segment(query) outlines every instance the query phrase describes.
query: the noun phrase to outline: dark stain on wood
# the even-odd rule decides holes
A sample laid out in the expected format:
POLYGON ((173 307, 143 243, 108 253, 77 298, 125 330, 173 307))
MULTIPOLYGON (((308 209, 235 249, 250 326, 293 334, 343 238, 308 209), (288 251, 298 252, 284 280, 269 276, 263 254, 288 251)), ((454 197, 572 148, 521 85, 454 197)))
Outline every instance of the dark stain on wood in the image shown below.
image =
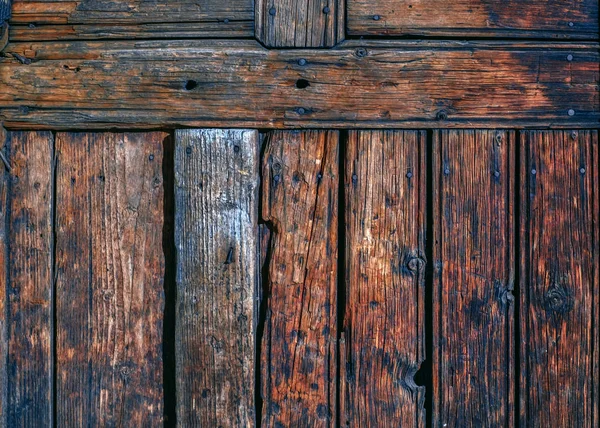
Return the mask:
POLYGON ((359 128, 364 127, 442 128, 483 126, 596 126, 599 118, 598 69, 598 44, 548 44, 537 42, 471 42, 411 41, 345 42, 333 50, 288 50, 268 51, 251 41, 140 41, 136 42, 70 42, 10 44, 6 50, 32 60, 29 66, 8 58, 0 60, 3 68, 0 81, 6 89, 0 96, 0 119, 10 128, 136 127, 147 128, 170 126, 244 126, 274 128, 311 127, 359 128), (294 84, 303 78, 311 84, 300 91, 294 84), (195 82, 193 89, 185 90, 186 82, 195 82))
POLYGON ((56 136, 57 158, 56 280, 56 426, 114 426, 118 425, 139 426, 161 423, 163 415, 162 364, 162 321, 164 306, 164 261, 162 251, 163 200, 162 165, 162 144, 168 133, 150 133, 103 134, 85 133, 60 133, 56 136))
POLYGON ((334 426, 336 413, 337 297, 337 258, 338 158, 339 134, 334 131, 275 131, 269 135, 263 161, 263 219, 272 225, 271 250, 268 271, 268 307, 262 345, 262 367, 263 425, 268 426, 334 426))
POLYGON ((489 130, 435 131, 433 141, 433 191, 435 224, 434 237, 433 331, 434 335, 433 372, 433 427, 452 425, 501 426, 512 424, 514 408, 514 299, 512 292, 514 285, 514 238, 515 160, 516 144, 514 131, 489 130))
POLYGON ((520 410, 519 421, 524 426, 570 426, 587 427, 598 426, 600 382, 597 349, 600 337, 600 329, 598 321, 599 305, 600 204, 599 200, 598 131, 572 130, 568 131, 529 131, 521 134, 521 201, 520 244, 521 310, 520 321, 521 337, 520 410))
POLYGON ((427 212, 426 185, 426 131, 350 131, 348 139, 346 165, 346 280, 347 288, 344 330, 344 353, 340 364, 344 372, 342 395, 341 426, 380 426, 425 427, 425 388, 416 385, 414 377, 425 357, 424 322, 426 216, 427 212))
POLYGON ((177 130, 175 153, 175 240, 177 251, 177 317, 176 330, 177 376, 177 426, 216 426, 249 427, 254 425, 254 412, 255 348, 254 339, 256 288, 259 275, 257 264, 258 230, 259 134, 253 130, 230 130, 205 129, 201 130, 177 130))

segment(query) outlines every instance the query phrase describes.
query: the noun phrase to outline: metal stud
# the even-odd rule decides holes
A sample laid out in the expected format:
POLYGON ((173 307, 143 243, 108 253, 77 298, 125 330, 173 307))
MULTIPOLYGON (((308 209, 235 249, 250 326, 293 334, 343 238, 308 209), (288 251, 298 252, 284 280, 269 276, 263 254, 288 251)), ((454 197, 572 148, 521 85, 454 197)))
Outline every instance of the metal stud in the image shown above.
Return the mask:
POLYGON ((573 56, 574 55, 571 54, 567 55, 567 59, 568 61, 572 61, 573 60, 573 56))
POLYGON ((568 111, 568 115, 570 116, 574 116, 575 115, 575 111, 573 109, 569 109, 568 111))

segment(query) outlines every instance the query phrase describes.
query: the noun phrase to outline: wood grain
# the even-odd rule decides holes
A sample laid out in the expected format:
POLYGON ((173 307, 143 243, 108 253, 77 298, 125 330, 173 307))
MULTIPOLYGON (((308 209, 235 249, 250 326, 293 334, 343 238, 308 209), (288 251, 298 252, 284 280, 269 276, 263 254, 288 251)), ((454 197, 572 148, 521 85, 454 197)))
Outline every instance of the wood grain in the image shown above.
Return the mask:
POLYGON ((487 130, 434 131, 433 146, 434 253, 433 324, 433 426, 512 426, 514 413, 514 299, 513 295, 515 258, 514 253, 515 131, 487 130))
POLYGON ((341 426, 425 427, 425 388, 415 385, 414 376, 425 358, 425 309, 424 305, 425 283, 425 248, 427 207, 426 158, 426 131, 351 131, 348 138, 345 176, 346 210, 347 288, 345 330, 347 355, 342 356, 346 373, 342 414, 341 426))
POLYGON ((52 216, 53 182, 52 177, 53 137, 50 132, 8 132, 4 151, 13 168, 11 174, 5 173, 2 163, 0 175, 0 238, 0 325, 2 331, 0 354, 3 358, 0 364, 0 425, 9 427, 50 426, 52 411, 52 338, 52 216))
POLYGON ((489 42, 385 42, 347 41, 334 50, 267 50, 250 41, 156 41, 116 42, 69 42, 10 44, 6 50, 32 60, 28 65, 14 58, 1 58, 0 84, 5 88, 0 95, 0 119, 10 128, 41 128, 60 129, 117 127, 122 128, 158 128, 168 126, 189 126, 285 128, 295 127, 340 128, 445 127, 537 126, 552 127, 597 126, 599 118, 598 69, 599 56, 597 44, 561 44, 489 42))
POLYGON ((16 30, 19 40, 56 40, 64 37, 65 32, 72 35, 71 39, 80 38, 85 39, 122 37, 137 38, 153 38, 180 37, 185 33, 189 37, 206 37, 210 28, 216 29, 216 33, 210 37, 234 37, 241 34, 245 37, 253 37, 254 5, 252 0, 204 0, 200 2, 189 0, 158 0, 154 1, 134 0, 119 1, 107 0, 57 0, 53 1, 33 0, 13 0, 12 16, 10 22, 16 30))
POLYGON ((11 15, 11 0, 0 0, 0 24, 1 24, 9 19, 11 15))
POLYGON ((575 2, 568 2, 557 0, 347 0, 348 14, 348 35, 400 36, 405 35, 521 38, 545 38, 598 39, 598 0, 583 0, 575 2))
POLYGON ((145 426, 161 424, 163 415, 162 375, 162 334, 164 263, 162 248, 163 202, 162 155, 163 141, 169 134, 157 133, 59 133, 56 137, 57 154, 56 287, 56 410, 57 426, 145 426))
POLYGON ((268 268, 267 289, 268 309, 262 345, 262 370, 263 426, 334 427, 336 411, 337 271, 338 148, 339 138, 337 131, 275 131, 269 135, 263 159, 263 219, 271 225, 271 254, 268 268))
POLYGON ((175 156, 175 241, 177 249, 177 319, 176 323, 177 383, 177 418, 179 427, 200 426, 249 427, 254 425, 254 304, 259 271, 257 266, 258 254, 258 164, 259 145, 258 132, 251 130, 177 130, 175 156))
POLYGON ((521 408, 520 420, 523 427, 565 426, 594 427, 598 425, 600 383, 598 365, 599 321, 599 231, 600 217, 599 200, 598 131, 573 130, 560 132, 532 131, 523 133, 521 140, 521 233, 521 376, 520 380, 521 408))
POLYGON ((268 47, 298 47, 309 48, 332 47, 343 40, 345 36, 345 0, 256 0, 255 29, 256 38, 268 47))

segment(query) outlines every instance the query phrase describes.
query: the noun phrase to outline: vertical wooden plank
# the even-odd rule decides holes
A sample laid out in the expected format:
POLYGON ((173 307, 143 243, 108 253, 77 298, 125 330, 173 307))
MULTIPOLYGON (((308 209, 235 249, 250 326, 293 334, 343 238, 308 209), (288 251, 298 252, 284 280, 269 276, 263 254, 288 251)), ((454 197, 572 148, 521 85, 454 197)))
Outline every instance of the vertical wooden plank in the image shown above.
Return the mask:
POLYGON ((277 131, 270 134, 263 160, 263 219, 271 225, 271 254, 267 281, 268 309, 262 346, 262 365, 263 426, 335 426, 337 311, 338 159, 339 134, 335 131, 277 131))
POLYGON ((423 427, 425 423, 425 388, 415 385, 414 376, 425 358, 424 328, 426 315, 424 305, 425 281, 425 250, 427 203, 426 164, 426 131, 351 131, 348 137, 345 183, 346 199, 346 220, 347 286, 345 332, 347 354, 341 364, 345 365, 346 374, 341 426, 386 426, 423 427))
POLYGON ((162 332, 164 259, 162 249, 163 205, 162 157, 163 143, 168 134, 156 132, 119 134, 107 133, 58 133, 56 142, 58 158, 57 176, 56 261, 57 271, 56 300, 57 343, 57 426, 147 426, 161 423, 163 414, 162 379, 162 332))
POLYGON ((598 350, 599 316, 599 206, 598 131, 574 131, 529 131, 522 134, 521 141, 522 164, 521 175, 521 294, 521 375, 520 382, 521 404, 521 425, 538 427, 558 426, 597 427, 599 406, 598 350))
POLYGON ((0 195, 1 202, 0 217, 3 221, 0 225, 0 276, 2 283, 0 294, 1 324, 3 331, 0 369, 2 388, 0 403, 0 424, 12 427, 39 426, 49 426, 51 422, 52 356, 51 346, 52 326, 52 204, 53 184, 52 175, 53 137, 50 132, 8 132, 5 152, 12 165, 12 173, 2 172, 0 195))
POLYGON ((255 37, 267 47, 304 47, 308 48, 331 47, 344 40, 345 34, 345 0, 256 0, 255 13, 255 37))
POLYGON ((514 385, 513 328, 514 298, 512 294, 514 282, 514 170, 515 136, 513 131, 473 130, 446 130, 434 132, 433 144, 434 252, 433 330, 434 334, 433 373, 433 425, 437 427, 450 426, 506 426, 513 424, 514 385))
POLYGON ((176 325, 178 424, 183 427, 194 426, 248 427, 254 425, 254 300, 258 273, 257 260, 258 172, 259 132, 252 130, 233 130, 201 129, 203 130, 176 130, 175 167, 175 240, 177 251, 177 318, 176 325))

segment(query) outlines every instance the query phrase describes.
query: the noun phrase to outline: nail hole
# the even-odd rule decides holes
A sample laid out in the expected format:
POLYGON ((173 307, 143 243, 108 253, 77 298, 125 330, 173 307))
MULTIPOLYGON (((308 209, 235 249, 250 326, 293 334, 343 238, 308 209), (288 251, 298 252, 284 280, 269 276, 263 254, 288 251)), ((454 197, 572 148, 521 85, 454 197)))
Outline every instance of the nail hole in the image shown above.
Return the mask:
POLYGON ((295 84, 296 88, 300 89, 304 89, 310 86, 310 83, 305 79, 298 79, 295 84))
POLYGON ((189 91, 190 90, 192 90, 198 86, 198 83, 194 80, 188 80, 185 85, 185 89, 189 91))

